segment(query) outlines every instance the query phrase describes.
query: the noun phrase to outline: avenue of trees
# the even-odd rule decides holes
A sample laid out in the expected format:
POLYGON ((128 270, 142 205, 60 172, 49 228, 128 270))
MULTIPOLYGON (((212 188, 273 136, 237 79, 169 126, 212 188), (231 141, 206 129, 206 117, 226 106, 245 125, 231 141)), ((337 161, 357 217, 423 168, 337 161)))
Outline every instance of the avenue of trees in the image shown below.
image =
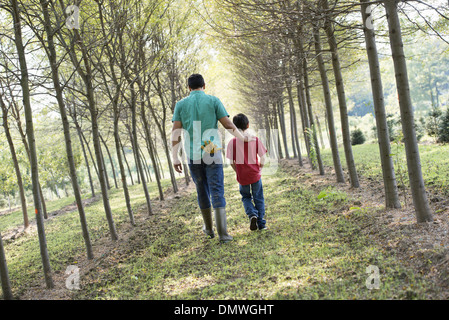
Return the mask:
MULTIPOLYGON (((434 135, 446 128, 442 97, 447 88, 446 70, 416 71, 423 77, 410 79, 402 34, 417 32, 432 35, 446 46, 444 33, 448 28, 448 8, 438 2, 385 0, 381 1, 284 0, 280 1, 253 0, 191 1, 161 0, 77 0, 69 2, 61 0, 0 0, 0 104, 2 117, 0 131, 0 191, 4 208, 14 198, 20 199, 24 228, 29 227, 29 214, 35 214, 46 287, 53 288, 52 273, 45 236, 46 202, 49 194, 59 196, 74 195, 87 257, 92 260, 93 252, 82 199, 83 194, 101 197, 112 242, 119 238, 112 215, 108 194, 111 188, 122 189, 131 225, 136 225, 128 188, 129 184, 140 184, 145 195, 148 214, 153 214, 148 185, 154 183, 158 189, 158 201, 165 200, 161 180, 167 177, 175 194, 179 187, 171 161, 171 152, 168 142, 172 114, 177 101, 187 95, 186 80, 189 74, 203 71, 201 51, 208 47, 201 40, 206 28, 217 40, 217 45, 232 58, 232 67, 236 72, 236 88, 243 97, 249 113, 261 129, 279 130, 277 151, 280 158, 297 158, 301 167, 305 158, 322 175, 327 174, 321 156, 324 131, 332 152, 333 166, 337 183, 349 183, 354 188, 361 187, 352 151, 352 135, 349 117, 352 107, 348 104, 346 71, 363 59, 368 65, 366 84, 372 96, 359 98, 371 102, 382 167, 386 208, 401 208, 390 146, 392 138, 390 112, 386 108, 378 46, 389 50, 399 112, 396 122, 403 134, 410 186, 417 222, 433 221, 422 176, 416 127, 414 99, 426 100, 410 90, 410 81, 420 81, 431 103, 423 109, 431 111, 425 130, 434 135), (338 137, 341 137, 346 163, 340 160, 338 137), (30 201, 34 209, 29 213, 30 201)), ((11 298, 3 247, 0 241, 0 270, 4 298, 11 298)), ((185 183, 189 183, 188 170, 184 170, 185 183)))
POLYGON ((367 99, 374 115, 376 136, 379 146, 385 193, 385 207, 390 208, 401 208, 390 146, 393 117, 403 134, 411 191, 417 222, 433 221, 422 176, 418 144, 417 124, 420 120, 415 118, 415 109, 430 110, 424 120, 429 132, 446 131, 447 123, 443 123, 441 95, 446 91, 443 79, 447 79, 447 72, 444 68, 432 71, 432 64, 437 65, 446 58, 446 48, 440 49, 441 56, 432 62, 426 64, 424 54, 420 55, 422 65, 429 65, 429 70, 414 70, 424 81, 417 80, 416 75, 410 80, 402 34, 424 34, 428 39, 437 38, 444 48, 448 43, 444 34, 447 29, 447 5, 436 1, 331 1, 327 0, 311 1, 248 1, 227 0, 215 2, 203 10, 203 16, 222 38, 223 46, 229 48, 234 63, 240 90, 247 105, 251 106, 252 114, 264 128, 280 130, 279 154, 288 158, 292 156, 299 159, 299 164, 303 166, 301 154, 306 155, 312 167, 325 175, 320 154, 320 124, 316 98, 319 90, 324 106, 324 120, 332 154, 334 171, 338 183, 346 183, 348 178, 352 188, 359 188, 359 180, 352 151, 348 99, 346 87, 352 80, 344 78, 347 69, 363 60, 368 70, 366 81, 371 98, 367 99), (384 55, 387 48, 393 67, 390 73, 394 76, 395 94, 398 101, 397 116, 386 110, 385 98, 378 47, 379 41, 384 55), (341 137, 346 164, 341 164, 338 137, 341 137), (422 94, 430 94, 430 107, 423 103, 418 91, 422 94), (421 89, 411 93, 410 82, 421 89), (287 132, 286 118, 288 112, 291 132, 287 132), (306 150, 301 150, 299 140, 302 136, 306 150), (415 105, 411 96, 420 102, 415 105), (342 168, 347 170, 347 178, 342 168))

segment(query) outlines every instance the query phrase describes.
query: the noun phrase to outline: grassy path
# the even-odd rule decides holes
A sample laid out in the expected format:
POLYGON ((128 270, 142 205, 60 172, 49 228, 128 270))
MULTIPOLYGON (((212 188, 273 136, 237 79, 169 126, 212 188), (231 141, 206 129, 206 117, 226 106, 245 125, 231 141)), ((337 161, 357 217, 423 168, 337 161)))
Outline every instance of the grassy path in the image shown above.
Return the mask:
POLYGON ((202 221, 198 212, 194 192, 186 192, 150 218, 139 219, 140 226, 133 230, 105 256, 90 263, 90 267, 80 265, 82 290, 71 292, 71 298, 76 299, 419 299, 428 298, 435 289, 430 281, 402 262, 394 253, 370 238, 367 231, 374 222, 379 211, 375 207, 370 210, 356 209, 353 204, 360 205, 359 201, 349 198, 346 193, 333 188, 303 183, 314 174, 305 171, 296 176, 285 170, 263 178, 267 209, 267 225, 269 229, 265 231, 251 231, 241 203, 237 185, 232 172, 226 168, 226 197, 228 204, 228 229, 235 241, 221 246, 216 239, 205 239, 201 231, 202 221), (366 286, 366 267, 376 265, 380 271, 380 289, 369 290, 366 286))
MULTIPOLYGON (((141 186, 132 186, 131 192, 137 226, 133 228, 129 223, 121 190, 111 190, 110 199, 120 240, 114 242, 110 240, 101 201, 92 202, 86 209, 88 223, 94 248, 95 259, 86 260, 77 211, 63 212, 46 222, 47 240, 56 289, 46 291, 43 279, 36 233, 32 228, 14 239, 6 241, 7 259, 14 296, 21 299, 254 299, 448 299, 449 286, 448 277, 449 248, 447 217, 439 212, 439 224, 416 225, 408 209, 384 212, 382 198, 382 187, 371 179, 361 179, 362 187, 357 191, 351 190, 347 184, 336 186, 334 177, 328 168, 324 178, 307 168, 299 168, 296 160, 284 161, 282 167, 275 174, 263 176, 268 231, 250 231, 232 168, 225 169, 225 185, 228 219, 228 229, 235 241, 220 246, 217 238, 207 240, 202 232, 202 219, 197 207, 194 186, 185 187, 181 178, 181 192, 175 195, 168 193, 164 202, 156 201, 157 189, 151 185, 154 215, 149 216, 144 209, 145 200, 141 186), (79 266, 81 290, 67 290, 65 283, 67 276, 65 270, 70 265, 79 266), (380 273, 379 289, 367 289, 368 266, 376 266, 380 273)), ((164 190, 169 190, 169 182, 164 180, 164 190)))

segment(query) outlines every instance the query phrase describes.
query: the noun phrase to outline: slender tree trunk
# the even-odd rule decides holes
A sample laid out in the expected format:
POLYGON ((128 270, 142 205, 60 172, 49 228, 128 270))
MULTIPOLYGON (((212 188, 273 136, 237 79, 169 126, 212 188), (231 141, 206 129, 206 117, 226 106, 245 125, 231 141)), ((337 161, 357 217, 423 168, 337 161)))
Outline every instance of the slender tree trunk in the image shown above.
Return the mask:
POLYGON ((303 60, 303 68, 304 82, 305 96, 307 108, 310 127, 312 131, 314 147, 317 159, 320 175, 324 175, 324 167, 321 156, 321 153, 316 133, 317 129, 314 124, 311 100, 309 86, 309 80, 307 71, 308 67, 307 59, 305 57, 303 60))
MULTIPOLYGON (((150 103, 148 92, 147 89, 147 97, 151 113, 155 121, 160 133, 164 148, 165 153, 167 160, 171 181, 173 188, 173 192, 176 193, 178 192, 178 188, 175 173, 172 162, 165 129, 165 115, 167 108, 165 101, 164 103, 164 98, 160 83, 159 77, 160 76, 156 75, 157 85, 157 89, 160 100, 162 105, 163 113, 163 117, 161 123, 157 118, 155 112, 150 103)), ((140 54, 143 55, 143 53, 140 54)))
POLYGON ((315 46, 316 58, 321 78, 322 85, 326 108, 327 121, 329 129, 329 139, 332 153, 334 168, 336 174, 337 182, 340 183, 344 183, 345 182, 339 154, 337 141, 335 129, 331 98, 328 79, 324 62, 322 55, 322 51, 319 30, 316 25, 314 27, 313 34, 315 42, 315 46))
POLYGON ((137 135, 137 108, 136 93, 134 87, 134 82, 130 81, 129 82, 131 93, 131 98, 132 132, 132 136, 135 156, 137 161, 137 166, 140 174, 140 178, 142 183, 147 204, 148 212, 149 215, 152 215, 152 208, 149 194, 145 178, 145 173, 144 173, 139 152, 139 149, 137 135))
POLYGON ((105 183, 106 181, 107 190, 110 190, 111 188, 108 176, 107 167, 105 162, 104 155, 101 145, 101 139, 99 139, 100 149, 102 165, 104 169, 103 174, 104 172, 105 183))
POLYGON ((79 131, 78 131, 84 141, 84 142, 87 147, 91 160, 94 166, 94 169, 98 178, 99 178, 99 172, 97 167, 96 162, 94 158, 88 142, 84 134, 81 130, 81 128, 79 128, 79 131))
POLYGON ((286 86, 288 97, 289 108, 290 114, 291 126, 292 144, 295 158, 296 157, 298 157, 300 167, 301 166, 303 166, 301 151, 300 149, 298 137, 297 123, 296 114, 293 98, 292 89, 292 83, 290 79, 289 79, 287 74, 286 79, 286 86))
MULTIPOLYGON (((85 69, 81 68, 76 56, 75 47, 64 44, 65 48, 67 49, 73 64, 81 78, 84 84, 91 118, 92 132, 92 137, 98 169, 98 175, 101 189, 103 204, 110 233, 111 239, 114 241, 118 240, 118 236, 112 214, 112 211, 109 200, 108 189, 106 178, 105 168, 102 155, 99 135, 98 114, 93 84, 91 65, 84 42, 78 30, 73 29, 74 42, 79 49, 81 54, 81 59, 85 69)), ((62 2, 60 1, 63 10, 65 9, 62 2)), ((59 38, 63 41, 63 35, 59 38)))
POLYGON ((323 137, 322 130, 319 119, 317 115, 315 115, 315 116, 317 127, 319 134, 322 148, 324 149, 326 148, 325 143, 323 137))
MULTIPOLYGON (((29 145, 27 141, 27 136, 25 132, 23 131, 19 110, 16 110, 16 112, 15 116, 17 124, 17 128, 24 146, 29 161, 31 162, 30 158, 31 158, 29 145)), ((48 217, 47 213, 46 204, 41 186, 40 181, 39 182, 39 186, 38 188, 40 195, 42 210, 44 219, 47 219, 48 217)))
POLYGON ((9 276, 8 270, 3 243, 1 233, 0 234, 0 278, 2 287, 3 295, 4 300, 12 300, 13 298, 9 276))
POLYGON ((284 63, 283 66, 282 71, 285 83, 285 86, 287 90, 287 94, 289 107, 290 121, 290 126, 291 138, 293 154, 294 158, 298 158, 295 132, 295 127, 294 122, 295 124, 294 111, 294 107, 292 95, 291 82, 290 76, 286 70, 285 65, 284 63))
POLYGON ((94 197, 95 197, 95 191, 94 187, 93 182, 91 171, 88 159, 85 146, 81 134, 81 128, 78 126, 76 126, 78 136, 82 150, 85 163, 87 169, 89 182, 91 190, 91 196, 94 197))
POLYGON ((48 9, 48 2, 45 0, 40 0, 41 7, 43 11, 44 25, 47 36, 47 42, 48 56, 50 64, 53 83, 60 112, 63 125, 63 129, 65 141, 67 157, 69 166, 71 181, 77 206, 79 214, 83 237, 84 238, 88 259, 92 259, 94 256, 86 219, 86 217, 82 200, 81 193, 78 181, 75 162, 72 149, 72 144, 70 130, 70 125, 68 119, 59 78, 58 64, 56 56, 56 51, 53 38, 54 34, 51 26, 51 22, 48 9))
POLYGON ((137 180, 137 184, 141 184, 139 167, 138 167, 137 163, 137 159, 136 154, 134 151, 136 147, 134 145, 134 141, 133 134, 129 125, 126 125, 129 135, 131 144, 131 148, 133 151, 134 164, 134 168, 136 169, 137 180))
POLYGON ((7 116, 7 108, 3 100, 0 95, 0 103, 2 111, 3 121, 3 126, 5 134, 6 135, 13 163, 16 175, 18 188, 21 201, 21 206, 23 215, 24 223, 24 228, 27 228, 29 225, 27 206, 25 192, 23 184, 22 176, 14 145, 12 137, 10 132, 8 120, 7 116))
POLYGON ((287 159, 290 159, 290 157, 288 149, 287 136, 287 132, 285 122, 284 106, 282 101, 282 97, 280 97, 278 101, 278 107, 280 123, 281 127, 282 135, 283 142, 286 156, 287 159))
POLYGON ((397 0, 386 0, 385 5, 389 30, 390 43, 394 65, 401 117, 402 128, 404 136, 404 140, 407 160, 408 173, 417 222, 428 222, 433 221, 432 213, 428 202, 423 179, 419 151, 415 129, 414 117, 408 78, 406 61, 403 46, 400 23, 397 11, 397 0))
POLYGON ((100 133, 100 138, 106 150, 111 167, 112 170, 115 187, 117 190, 118 188, 117 182, 115 169, 112 157, 108 147, 106 143, 100 133))
POLYGON ((30 156, 31 176, 38 234, 41 255, 43 266, 43 270, 47 289, 53 288, 54 284, 53 283, 52 274, 47 247, 42 210, 42 204, 39 189, 39 181, 38 164, 34 132, 33 118, 30 97, 29 81, 25 50, 23 43, 20 16, 20 11, 17 0, 11 0, 12 8, 12 14, 14 25, 14 39, 19 59, 20 71, 20 82, 22 90, 22 96, 26 122, 26 130, 30 152, 30 156))
MULTIPOLYGON (((324 27, 327 37, 332 57, 332 63, 336 85, 337 94, 339 102, 342 135, 346 161, 348 169, 351 185, 354 188, 359 188, 360 185, 356 168, 353 156, 350 132, 346 98, 338 51, 337 43, 332 23, 329 18, 325 19, 324 27)), ((323 10, 328 10, 328 0, 322 0, 323 10)))
POLYGON ((385 203, 387 208, 401 208, 395 175, 393 161, 391 155, 390 140, 385 109, 383 89, 375 35, 371 25, 369 27, 365 24, 372 19, 371 14, 371 9, 370 5, 366 4, 367 0, 361 0, 361 10, 364 27, 365 40, 371 78, 371 83, 373 98, 375 113, 377 134, 381 161, 385 193, 385 203))
POLYGON ((273 128, 277 133, 277 139, 278 155, 281 160, 283 157, 282 149, 281 144, 279 132, 278 117, 278 113, 276 104, 274 102, 273 106, 274 112, 273 111, 274 116, 273 123, 273 128))
POLYGON ((127 159, 123 144, 122 143, 120 138, 119 137, 120 146, 123 153, 123 158, 127 167, 130 177, 131 181, 131 184, 134 185, 134 180, 132 175, 132 171, 131 170, 128 162, 127 159))
POLYGON ((158 188, 159 194, 159 198, 161 201, 164 200, 164 195, 161 183, 161 179, 160 174, 154 152, 154 149, 151 142, 152 140, 151 133, 147 118, 146 117, 145 109, 143 109, 142 112, 142 116, 144 131, 146 139, 147 148, 152 162, 153 168, 155 175, 156 181, 158 188))
POLYGON ((148 170, 148 167, 147 162, 141 147, 139 145, 139 151, 142 163, 142 166, 144 170, 146 177, 147 181, 152 181, 151 178, 151 176, 148 170))
POLYGON ((130 199, 128 186, 127 184, 125 170, 122 159, 121 154, 121 145, 118 128, 119 114, 117 105, 114 105, 114 135, 115 145, 120 172, 125 199, 126 207, 127 205, 127 210, 131 225, 135 226, 135 221, 133 212, 130 199))
POLYGON ((307 115, 304 95, 304 91, 303 78, 302 72, 299 73, 297 73, 297 96, 300 114, 302 127, 302 135, 303 135, 308 159, 311 164, 310 145, 309 136, 308 138, 307 131, 310 125, 308 119, 307 115))

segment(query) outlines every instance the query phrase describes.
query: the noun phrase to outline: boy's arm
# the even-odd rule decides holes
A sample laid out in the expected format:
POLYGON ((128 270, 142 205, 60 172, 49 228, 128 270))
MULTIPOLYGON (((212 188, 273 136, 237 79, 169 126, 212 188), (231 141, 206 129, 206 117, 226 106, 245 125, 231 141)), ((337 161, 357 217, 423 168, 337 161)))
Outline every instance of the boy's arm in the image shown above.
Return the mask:
POLYGON ((234 161, 230 164, 234 171, 236 171, 235 161, 234 161))
POLYGON ((267 150, 263 144, 260 139, 257 139, 257 150, 259 157, 259 165, 261 169, 263 168, 266 160, 266 156, 267 150))
POLYGON ((260 168, 263 168, 266 160, 266 154, 261 155, 263 156, 259 156, 260 160, 259 158, 259 164, 260 168))

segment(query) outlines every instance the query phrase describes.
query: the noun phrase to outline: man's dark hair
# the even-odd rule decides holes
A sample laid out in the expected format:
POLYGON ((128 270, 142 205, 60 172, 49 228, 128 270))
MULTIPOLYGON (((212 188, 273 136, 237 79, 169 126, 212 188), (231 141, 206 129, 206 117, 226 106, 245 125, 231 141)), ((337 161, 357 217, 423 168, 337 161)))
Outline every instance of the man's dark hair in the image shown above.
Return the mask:
POLYGON ((247 129, 249 122, 249 121, 246 115, 245 115, 241 113, 233 117, 233 122, 235 126, 239 129, 243 131, 247 129))
POLYGON ((204 87, 205 83, 203 76, 199 74, 192 74, 188 79, 188 86, 193 90, 204 87))

